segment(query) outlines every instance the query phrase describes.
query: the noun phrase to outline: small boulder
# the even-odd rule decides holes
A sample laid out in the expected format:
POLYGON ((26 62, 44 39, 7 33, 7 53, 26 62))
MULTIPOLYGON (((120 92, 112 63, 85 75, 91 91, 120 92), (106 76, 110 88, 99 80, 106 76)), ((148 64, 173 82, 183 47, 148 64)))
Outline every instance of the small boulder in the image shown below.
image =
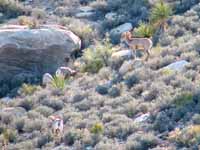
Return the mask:
POLYGON ((147 114, 143 114, 134 119, 134 123, 140 123, 144 122, 148 120, 150 116, 150 113, 145 113, 147 114))
POLYGON ((119 73, 122 75, 126 74, 127 72, 133 69, 134 62, 131 60, 127 61, 125 61, 122 65, 119 70, 119 73))
POLYGON ((43 85, 45 86, 52 83, 53 79, 54 78, 50 75, 52 74, 46 73, 43 75, 42 84, 43 85))
POLYGON ((89 18, 95 15, 96 12, 95 11, 92 7, 86 6, 82 7, 80 7, 78 11, 75 15, 75 17, 80 18, 89 18))
POLYGON ((105 15, 105 19, 110 22, 111 22, 117 19, 118 15, 116 14, 118 13, 110 12, 105 15))
POLYGON ((114 52, 111 57, 113 59, 127 58, 131 58, 133 55, 133 54, 132 50, 120 50, 122 51, 114 52))
POLYGON ((128 61, 124 61, 124 62, 119 69, 119 73, 122 75, 125 75, 126 73, 135 69, 141 68, 144 64, 143 63, 141 60, 126 60, 128 61))
POLYGON ((180 72, 184 70, 184 68, 190 63, 188 61, 184 60, 179 60, 181 61, 177 61, 173 63, 172 63, 169 65, 161 69, 165 69, 163 70, 168 69, 174 71, 180 72))
POLYGON ((116 44, 119 43, 121 36, 122 33, 125 32, 132 30, 133 27, 131 23, 125 23, 111 30, 110 33, 111 42, 116 44))
POLYGON ((108 92, 109 88, 107 86, 99 85, 98 85, 95 90, 96 90, 96 92, 102 95, 104 95, 108 94, 108 92))

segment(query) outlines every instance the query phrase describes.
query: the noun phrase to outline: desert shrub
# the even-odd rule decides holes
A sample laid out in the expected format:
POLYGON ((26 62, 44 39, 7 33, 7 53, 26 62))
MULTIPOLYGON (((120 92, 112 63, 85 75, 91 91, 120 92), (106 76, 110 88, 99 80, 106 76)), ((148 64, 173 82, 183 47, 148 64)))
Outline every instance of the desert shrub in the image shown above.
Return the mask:
POLYGON ((177 129, 175 130, 169 134, 169 138, 171 141, 175 141, 178 145, 182 147, 184 146, 191 147, 191 146, 199 143, 199 139, 200 139, 199 135, 200 131, 200 126, 198 125, 191 125, 189 126, 182 129, 183 130, 177 129))
POLYGON ((200 125, 200 114, 195 114, 192 118, 193 123, 196 124, 200 125))
POLYGON ((20 16, 19 15, 18 20, 19 25, 29 25, 31 21, 29 17, 27 16, 20 16))
POLYGON ((193 101, 193 94, 190 92, 184 92, 184 93, 177 95, 174 100, 174 104, 178 107, 182 107, 188 104, 191 104, 193 101))
POLYGON ((36 108, 35 111, 40 113, 44 116, 47 117, 51 115, 54 111, 55 110, 51 108, 46 106, 40 106, 36 108))
POLYGON ((36 19, 45 19, 46 15, 46 13, 43 9, 35 8, 32 10, 32 14, 31 15, 36 19))
POLYGON ((60 17, 64 16, 68 16, 69 14, 67 10, 66 11, 66 7, 60 6, 61 7, 56 7, 55 12, 54 10, 54 14, 60 17))
POLYGON ((17 138, 17 134, 16 131, 9 129, 5 129, 3 133, 3 136, 5 140, 11 143, 12 143, 16 142, 17 138))
POLYGON ((154 129, 160 132, 163 132, 171 130, 174 128, 174 124, 173 123, 165 112, 162 112, 158 113, 158 114, 155 119, 154 123, 153 127, 154 125, 154 129))
POLYGON ((108 136, 112 138, 117 138, 121 140, 124 140, 133 133, 136 129, 136 127, 132 121, 132 120, 123 115, 121 116, 120 116, 114 119, 106 125, 105 124, 105 128, 104 135, 108 136))
POLYGON ((126 149, 129 150, 134 150, 132 149, 138 150, 142 150, 149 149, 154 147, 158 144, 158 140, 153 133, 137 134, 137 133, 133 135, 131 135, 128 139, 128 140, 126 144, 126 149))
POLYGON ((34 105, 34 100, 30 98, 26 99, 22 99, 21 101, 19 101, 18 105, 19 107, 23 107, 26 111, 28 111, 32 109, 34 105))
POLYGON ((120 96, 120 89, 116 88, 118 87, 115 87, 111 88, 108 92, 108 94, 109 96, 114 98, 120 96))
POLYGON ((109 139, 105 138, 103 140, 99 141, 100 142, 95 145, 95 150, 107 150, 112 149, 110 150, 114 149, 117 150, 118 149, 122 150, 124 147, 123 146, 119 144, 119 142, 109 139))
POLYGON ((138 37, 145 37, 149 38, 153 36, 154 32, 154 29, 152 25, 145 23, 141 23, 138 25, 140 26, 135 29, 134 30, 133 36, 138 37))
POLYGON ((80 21, 81 20, 70 19, 69 24, 67 26, 71 31, 81 38, 82 42, 82 47, 84 48, 89 46, 93 40, 95 36, 95 31, 93 31, 93 29, 90 25, 86 24, 85 23, 80 21))
POLYGON ((152 87, 149 91, 144 92, 142 95, 145 101, 151 101, 155 99, 156 99, 159 94, 159 90, 155 88, 152 87))
POLYGON ((43 123, 45 123, 41 120, 39 119, 36 119, 32 120, 26 120, 26 123, 24 127, 24 131, 27 132, 31 133, 32 132, 36 130, 41 131, 43 123))
POLYGON ((16 119, 14 123, 15 124, 15 128, 18 132, 22 132, 25 124, 25 120, 23 119, 16 119))
POLYGON ((169 110, 172 112, 169 114, 173 115, 171 116, 172 120, 176 121, 176 122, 180 120, 187 120, 188 121, 187 117, 186 119, 187 115, 187 112, 191 110, 190 109, 186 107, 180 107, 178 108, 169 110))
POLYGON ((40 25, 38 20, 36 19, 31 19, 31 21, 28 25, 29 28, 31 29, 35 29, 39 27, 39 25, 40 25))
POLYGON ((68 17, 62 17, 61 19, 60 17, 59 24, 63 26, 68 26, 66 25, 70 24, 70 18, 68 17))
POLYGON ((128 78, 124 80, 126 81, 124 81, 128 88, 130 88, 139 83, 139 79, 137 75, 134 74, 132 75, 128 77, 126 77, 128 78))
POLYGON ((26 141, 18 143, 17 143, 14 145, 9 145, 8 148, 10 150, 18 150, 21 149, 19 150, 23 149, 27 149, 25 150, 31 149, 29 150, 36 148, 34 146, 34 142, 30 140, 26 140, 26 141))
POLYGON ((13 118, 13 116, 8 113, 3 112, 1 113, 0 114, 0 119, 2 123, 6 124, 10 124, 12 122, 13 118))
POLYGON ((93 48, 89 48, 84 51, 83 56, 83 57, 85 64, 82 69, 84 71, 95 73, 99 71, 103 66, 107 66, 109 63, 109 59, 113 51, 112 45, 111 44, 108 39, 106 39, 102 42, 104 43, 97 43, 97 45, 93 48))
POLYGON ((173 55, 168 55, 164 57, 160 60, 160 61, 158 65, 159 65, 159 68, 161 68, 166 66, 174 62, 175 58, 173 55))
POLYGON ((138 109, 137 109, 139 104, 136 102, 130 101, 132 102, 128 102, 128 103, 124 105, 124 112, 127 117, 133 118, 135 114, 136 115, 138 113, 138 109))
POLYGON ((104 128, 102 124, 100 123, 96 123, 92 126, 91 131, 91 133, 96 134, 102 134, 104 132, 104 128))
POLYGON ((46 135, 43 135, 37 139, 37 148, 43 148, 41 147, 45 146, 45 144, 46 144, 53 140, 53 139, 50 134, 46 135))
POLYGON ((77 140, 81 137, 80 136, 76 131, 70 131, 66 133, 65 133, 63 141, 64 141, 65 145, 69 145, 70 146, 74 144, 76 140, 77 140))
POLYGON ((173 70, 165 68, 166 69, 162 69, 161 72, 163 75, 168 76, 173 75, 175 72, 173 70))
POLYGON ((42 104, 52 108, 56 111, 61 110, 64 106, 64 104, 62 100, 52 100, 46 99, 41 102, 42 104))
POLYGON ((0 12, 4 12, 5 15, 9 18, 17 17, 18 16, 23 14, 23 7, 16 2, 17 1, 11 0, 1 0, 0 3, 0 12))
POLYGON ((25 84, 24 83, 20 89, 19 88, 19 93, 22 95, 26 95, 24 96, 28 95, 31 95, 37 90, 37 86, 33 85, 25 84))
POLYGON ((39 25, 39 21, 36 19, 30 17, 24 16, 20 16, 19 15, 18 20, 19 25, 23 25, 27 26, 31 29, 34 29, 38 27, 39 25))
POLYGON ((165 33, 164 36, 160 37, 159 41, 160 45, 164 47, 164 46, 168 46, 169 45, 174 41, 174 37, 170 36, 165 33))

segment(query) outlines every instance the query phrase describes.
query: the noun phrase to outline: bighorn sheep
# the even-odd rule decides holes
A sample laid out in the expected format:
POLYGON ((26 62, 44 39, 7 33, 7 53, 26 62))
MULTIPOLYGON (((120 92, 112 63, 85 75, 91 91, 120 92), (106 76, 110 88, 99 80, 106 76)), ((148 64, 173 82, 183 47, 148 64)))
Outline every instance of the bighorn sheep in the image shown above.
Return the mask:
POLYGON ((149 38, 138 38, 132 37, 132 35, 130 31, 122 33, 121 38, 121 42, 125 44, 127 46, 133 50, 134 50, 135 54, 135 59, 136 57, 136 51, 137 49, 142 50, 148 55, 146 56, 145 60, 148 60, 150 53, 151 47, 152 49, 153 44, 152 40, 149 38))
POLYGON ((76 75, 77 72, 74 70, 68 67, 59 67, 56 72, 56 76, 64 76, 65 78, 69 78, 68 77, 76 75))
POLYGON ((63 119, 59 116, 53 116, 55 115, 49 117, 51 121, 52 133, 56 135, 57 136, 63 133, 64 126, 63 121, 63 119))

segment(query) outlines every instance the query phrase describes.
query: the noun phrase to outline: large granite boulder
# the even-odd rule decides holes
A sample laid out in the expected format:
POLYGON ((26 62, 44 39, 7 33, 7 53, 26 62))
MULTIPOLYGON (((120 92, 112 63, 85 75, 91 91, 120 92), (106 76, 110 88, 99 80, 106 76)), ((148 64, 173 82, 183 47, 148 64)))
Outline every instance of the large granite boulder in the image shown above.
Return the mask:
POLYGON ((35 75, 40 77, 47 72, 51 73, 55 73, 58 67, 64 64, 65 58, 70 56, 73 52, 80 49, 81 45, 81 41, 79 37, 78 37, 70 31, 65 28, 61 26, 55 25, 45 25, 41 26, 36 29, 30 29, 26 26, 8 25, 9 26, 4 26, 0 28, 0 84, 1 87, 2 82, 9 81, 16 82, 12 80, 16 78, 23 77, 22 81, 23 80, 29 80, 25 79, 24 75, 30 76, 35 75), (23 76, 20 75, 23 74, 23 76))

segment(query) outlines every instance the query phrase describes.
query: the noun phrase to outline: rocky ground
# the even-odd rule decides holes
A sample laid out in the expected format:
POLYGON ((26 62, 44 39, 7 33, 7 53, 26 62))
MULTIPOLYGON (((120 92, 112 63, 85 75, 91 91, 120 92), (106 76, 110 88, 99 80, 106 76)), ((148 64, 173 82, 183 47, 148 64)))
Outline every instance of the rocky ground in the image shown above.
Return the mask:
MULTIPOLYGON (((177 1, 167 1, 171 7, 174 6, 174 14, 169 18, 167 30, 157 37, 152 37, 157 40, 157 44, 153 46, 150 57, 147 61, 137 60, 130 56, 130 50, 124 49, 120 47, 119 40, 121 33, 136 27, 140 21, 147 21, 152 5, 157 1, 144 1, 116 0, 118 1, 72 0, 45 1, 39 0, 24 0, 15 5, 17 9, 9 8, 9 11, 3 11, 1 18, 2 25, 15 24, 24 24, 33 27, 31 23, 35 22, 36 26, 36 31, 38 26, 46 24, 58 24, 64 26, 69 30, 76 34, 81 39, 82 43, 80 50, 73 52, 67 65, 79 72, 74 76, 68 78, 65 86, 61 86, 63 82, 53 79, 58 86, 47 85, 46 87, 35 84, 30 84, 29 80, 17 79, 19 86, 13 90, 12 86, 5 83, 1 84, 0 92, 3 96, 0 100, 0 148, 5 144, 7 149, 12 150, 42 149, 47 150, 157 150, 198 150, 200 143, 200 73, 200 43, 199 31, 200 23, 200 4, 198 0, 190 1, 177 1), (62 133, 58 135, 52 133, 50 127, 50 115, 58 115, 64 120, 64 129, 62 133), (91 61, 97 66, 89 65, 83 60, 96 57, 90 50, 103 51, 106 49, 107 54, 102 58, 106 58, 105 64, 98 64, 99 60, 91 61), (11 15, 10 11, 16 11, 20 14, 11 15), (108 32, 109 33, 110 43, 106 41, 108 32), (107 57, 111 53, 118 57, 107 57), (15 91, 14 97, 10 98, 13 91, 15 91), (87 67, 81 67, 86 64, 87 67), (26 84, 21 85, 24 81, 26 84), (96 69, 100 66, 100 70, 96 69)), ((0 57, 0 64, 6 60, 0 57)), ((4 5, 0 5, 0 9, 5 10, 4 5)), ((21 67, 26 70, 26 64, 21 67)), ((37 79, 41 80, 41 76, 37 79)))

